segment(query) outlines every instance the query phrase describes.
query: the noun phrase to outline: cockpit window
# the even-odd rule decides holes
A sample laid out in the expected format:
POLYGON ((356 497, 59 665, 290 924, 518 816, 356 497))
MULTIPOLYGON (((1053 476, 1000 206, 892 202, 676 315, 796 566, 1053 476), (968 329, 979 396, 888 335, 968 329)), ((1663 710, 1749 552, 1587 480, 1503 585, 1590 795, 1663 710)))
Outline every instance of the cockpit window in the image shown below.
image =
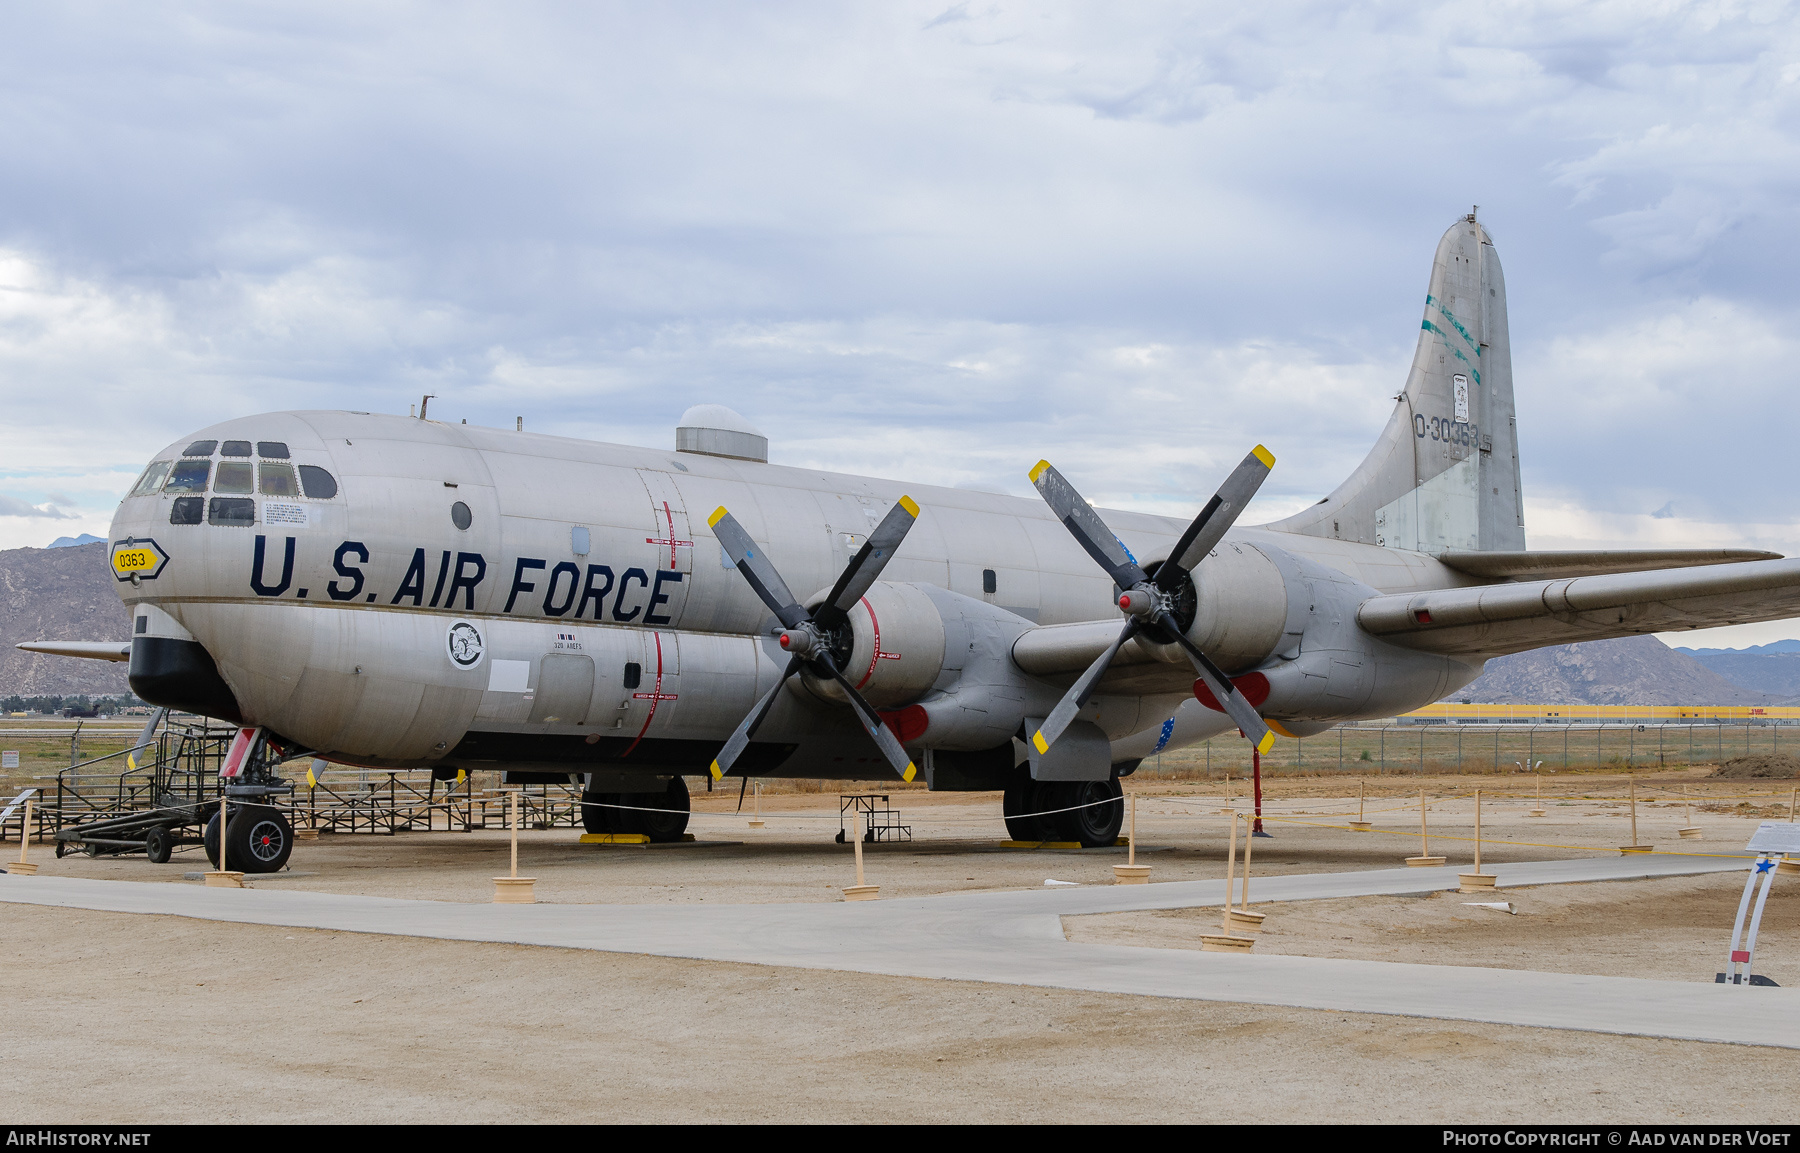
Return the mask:
POLYGON ((298 469, 305 496, 314 499, 332 499, 338 494, 338 485, 332 474, 322 467, 302 464, 298 469))
POLYGON ((248 462, 238 461, 221 461, 218 465, 213 487, 214 493, 229 494, 248 494, 254 491, 253 465, 248 462))
MULTIPOLYGON (((260 492, 265 496, 294 497, 299 495, 293 467, 289 464, 264 461, 259 465, 260 492)), ((221 465, 221 472, 227 466, 221 465)))
POLYGON ((289 458, 289 451, 286 442, 261 441, 257 443, 257 452, 260 457, 270 459, 285 460, 289 458))
POLYGON ((148 466, 131 491, 130 496, 143 496, 155 493, 168 475, 172 462, 166 460, 154 462, 148 466))
POLYGON ((228 457, 247 457, 251 455, 251 448, 249 440, 228 440, 223 442, 220 455, 228 457))
POLYGON ((211 468, 211 462, 206 460, 198 461, 185 460, 175 464, 163 491, 174 493, 200 493, 206 490, 211 468))
POLYGON ((215 440, 200 440, 192 443, 185 449, 182 455, 188 457, 210 457, 219 443, 215 440))

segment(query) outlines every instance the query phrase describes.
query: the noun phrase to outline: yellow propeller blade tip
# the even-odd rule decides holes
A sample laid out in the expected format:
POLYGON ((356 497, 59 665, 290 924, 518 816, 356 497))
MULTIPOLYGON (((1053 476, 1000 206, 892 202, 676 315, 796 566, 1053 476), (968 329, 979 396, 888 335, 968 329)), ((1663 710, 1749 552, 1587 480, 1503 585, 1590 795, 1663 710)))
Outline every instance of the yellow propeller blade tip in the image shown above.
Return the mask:
POLYGON ((1040 754, 1045 754, 1048 750, 1048 745, 1041 732, 1033 733, 1033 744, 1040 754))
POLYGON ((1040 460, 1034 468, 1029 472, 1029 478, 1034 485, 1038 482, 1044 472, 1051 468, 1050 463, 1046 460, 1040 460))
POLYGON ((729 514, 727 509, 723 506, 719 506, 709 518, 708 523, 709 527, 716 527, 719 522, 729 514))
POLYGON ((1268 753, 1274 742, 1274 733, 1271 731, 1266 733, 1257 746, 1258 752, 1264 754, 1268 753))
POLYGON ((908 496, 902 495, 899 499, 899 503, 910 515, 916 519, 920 514, 919 506, 908 496))
POLYGON ((916 769, 913 763, 909 762, 903 776, 903 781, 910 783, 914 778, 916 773, 916 769))
POLYGON ((712 777, 716 781, 722 780, 722 773, 716 760, 711 763, 710 769, 712 777))
POLYGON ((1267 468, 1272 469, 1275 463, 1275 458, 1264 446, 1259 444, 1253 450, 1253 455, 1267 468))

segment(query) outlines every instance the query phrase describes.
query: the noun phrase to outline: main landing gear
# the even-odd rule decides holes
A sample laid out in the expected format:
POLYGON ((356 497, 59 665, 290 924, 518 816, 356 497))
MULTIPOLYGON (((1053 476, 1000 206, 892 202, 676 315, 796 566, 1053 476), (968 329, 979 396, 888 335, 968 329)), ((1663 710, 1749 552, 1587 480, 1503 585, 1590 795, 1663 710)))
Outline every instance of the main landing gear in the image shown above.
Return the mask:
POLYGON ((1117 779, 1087 782, 1034 781, 1027 776, 1006 789, 1002 808, 1008 833, 1012 840, 1078 842, 1084 847, 1110 846, 1117 841, 1123 822, 1123 789, 1117 779))
POLYGON ((690 800, 685 781, 680 776, 672 777, 665 792, 639 793, 583 793, 583 825, 590 834, 646 834, 653 843, 682 841, 689 820, 690 800))

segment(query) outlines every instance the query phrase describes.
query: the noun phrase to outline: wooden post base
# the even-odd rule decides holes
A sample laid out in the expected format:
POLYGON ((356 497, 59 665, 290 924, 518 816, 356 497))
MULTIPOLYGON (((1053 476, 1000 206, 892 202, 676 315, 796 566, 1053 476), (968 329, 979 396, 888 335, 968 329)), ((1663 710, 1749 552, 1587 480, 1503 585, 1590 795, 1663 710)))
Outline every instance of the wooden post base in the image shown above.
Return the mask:
POLYGON ((493 903, 507 903, 530 904, 535 903, 534 885, 535 877, 507 877, 505 878, 494 878, 495 892, 493 903))
POLYGON ((843 890, 845 902, 878 900, 879 886, 866 884, 847 887, 843 890))
POLYGON ((1267 914, 1239 909, 1231 909, 1229 915, 1232 930, 1254 934, 1259 933, 1267 914))
POLYGON ((1146 884, 1152 866, 1146 865, 1117 864, 1112 867, 1115 874, 1115 884, 1146 884))
POLYGON ((1776 871, 1783 874, 1800 874, 1800 859, 1789 858, 1781 860, 1778 865, 1776 871))
POLYGON ((39 867, 38 863, 12 861, 3 863, 7 872, 18 875, 35 875, 39 867))
POLYGON ((1444 865, 1447 858, 1440 856, 1419 856, 1405 858, 1405 864, 1410 867, 1435 867, 1444 865))
POLYGON ((1352 831, 1361 832, 1368 832, 1372 831, 1373 826, 1371 822, 1363 821, 1351 821, 1347 824, 1352 831))
POLYGON ((245 875, 242 871, 209 871, 204 874, 204 883, 208 887, 244 888, 243 879, 245 875))
POLYGON ((1459 893, 1467 894, 1474 893, 1492 893, 1496 883, 1496 876, 1492 874, 1474 873, 1459 873, 1459 893))
POLYGON ((315 841, 319 839, 320 834, 320 830, 315 827, 308 826, 304 826, 294 830, 296 841, 315 841))
POLYGON ((1677 830, 1679 836, 1684 839, 1701 839, 1703 834, 1702 828, 1696 826, 1682 827, 1677 830))
POLYGON ((1239 953, 1247 953, 1252 951, 1254 946, 1254 938, 1223 935, 1209 935, 1201 935, 1201 951, 1239 953))
POLYGON ((1654 845, 1644 844, 1645 845, 1621 846, 1618 848, 1622 855, 1646 853, 1653 852, 1654 845))
POLYGON ((1546 815, 1545 809, 1535 808, 1528 811, 1527 815, 1530 817, 1541 818, 1546 815))
POLYGON ((1235 814, 1236 810, 1232 808, 1221 808, 1216 811, 1217 815, 1231 815, 1235 814))
POLYGON ((765 822, 760 819, 752 819, 747 823, 749 828, 761 828, 765 826, 765 822))

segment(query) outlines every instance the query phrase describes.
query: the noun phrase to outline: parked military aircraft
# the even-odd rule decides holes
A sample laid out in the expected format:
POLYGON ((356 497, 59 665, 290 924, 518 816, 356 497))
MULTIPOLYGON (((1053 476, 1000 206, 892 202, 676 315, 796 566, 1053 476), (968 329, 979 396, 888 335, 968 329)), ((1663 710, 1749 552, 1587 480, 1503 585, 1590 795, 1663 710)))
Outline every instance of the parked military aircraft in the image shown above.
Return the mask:
MULTIPOLYGON (((1258 445, 1191 524, 1137 512, 1097 511, 1046 461, 1029 470, 1042 501, 769 465, 766 439, 731 411, 703 405, 682 418, 674 453, 366 412, 283 412, 219 422, 157 452, 113 519, 109 559, 135 628, 128 644, 23 644, 31 650, 129 661, 131 687, 142 699, 260 729, 272 764, 303 753, 357 766, 505 770, 514 781, 580 780, 591 829, 680 837, 689 811, 684 773, 859 780, 889 772, 939 790, 1004 790, 1003 813, 1015 838, 1111 843, 1120 827, 1120 780, 1150 754, 1238 729, 1257 746, 1431 703, 1478 677, 1487 658, 1543 645, 1800 615, 1800 562, 1749 551, 1540 552, 1525 547, 1504 282, 1492 240, 1472 213, 1446 231, 1436 250, 1414 363, 1376 448, 1343 485, 1302 513, 1256 528, 1234 524, 1275 460, 1258 445)), ((266 843, 244 867, 270 867, 266 843)))

